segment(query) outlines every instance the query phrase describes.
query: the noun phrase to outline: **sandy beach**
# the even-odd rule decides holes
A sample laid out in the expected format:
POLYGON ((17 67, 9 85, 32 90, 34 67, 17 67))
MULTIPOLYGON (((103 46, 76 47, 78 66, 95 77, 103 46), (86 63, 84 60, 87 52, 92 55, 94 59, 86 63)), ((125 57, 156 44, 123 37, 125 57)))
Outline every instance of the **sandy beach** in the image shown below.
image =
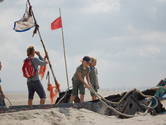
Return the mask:
MULTIPOLYGON (((38 110, 24 111, 9 113, 0 114, 0 125, 30 125, 28 124, 38 125, 87 125, 133 125, 133 123, 136 125, 140 125, 144 124, 145 125, 166 125, 166 114, 159 115, 155 116, 151 116, 150 114, 146 115, 147 116, 136 115, 136 117, 127 119, 118 119, 117 117, 113 116, 107 116, 103 115, 84 109, 64 108, 53 108, 51 109, 44 109, 38 110)), ((8 99, 9 97, 13 105, 19 105, 26 104, 26 94, 11 93, 7 93, 8 99)), ((106 91, 100 91, 100 93, 104 96, 106 96, 113 93, 114 92, 106 91)), ((86 100, 90 100, 90 97, 88 91, 86 95, 86 100)), ((36 95, 34 102, 34 104, 38 104, 38 98, 36 95)), ((166 101, 163 101, 164 106, 166 107, 166 101)), ((47 102, 45 103, 49 104, 49 98, 47 98, 47 102)))
MULTIPOLYGON (((166 97, 166 8, 166 0, 48 0, 0 0, 0 58, 0 88, 1 102, 4 106, 3 97, 4 92, 6 107, 1 107, 0 112, 0 125, 166 125, 166 97), (92 102, 88 102, 76 104, 71 103, 67 104, 51 105, 48 90, 54 95, 51 88, 55 89, 59 92, 65 89, 73 89, 73 95, 77 95, 77 89, 80 94, 84 94, 84 86, 93 92, 99 100, 92 102), (39 97, 35 94, 32 107, 28 106, 28 90, 29 92, 29 105, 32 105, 33 92, 37 91, 41 98, 41 104, 44 104, 45 95, 44 90, 47 91, 46 105, 39 105, 40 101, 39 97), (98 94, 87 84, 91 84, 94 89, 99 89, 98 94), (127 94, 111 96, 122 92, 127 94), (165 100, 159 101, 159 97, 164 97, 165 100), (104 99, 100 95, 104 97, 110 96, 104 99), (133 91, 129 91, 135 88, 137 88, 133 91), (41 80, 42 84, 37 80, 41 80), (148 91, 141 91, 151 89, 148 91)), ((91 100, 90 92, 86 90, 85 99, 81 98, 81 102, 91 100)), ((65 101, 69 102, 70 94, 65 101)), ((93 97, 94 101, 97 98, 93 97)))

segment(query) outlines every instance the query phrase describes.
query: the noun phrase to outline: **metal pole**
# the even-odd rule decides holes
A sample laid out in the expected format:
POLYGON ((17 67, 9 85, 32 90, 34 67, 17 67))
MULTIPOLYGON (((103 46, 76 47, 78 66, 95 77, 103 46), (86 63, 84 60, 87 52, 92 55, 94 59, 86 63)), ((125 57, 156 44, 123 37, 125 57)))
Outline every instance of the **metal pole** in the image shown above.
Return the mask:
MULTIPOLYGON (((66 52, 65 46, 64 37, 63 24, 61 29, 62 33, 62 41, 63 45, 64 57, 65 65, 66 77, 68 89, 69 91, 69 83, 68 70, 67 65, 66 52)), ((62 23, 61 10, 59 7, 59 12, 61 19, 61 23, 62 23)))
MULTIPOLYGON (((55 85, 59 87, 59 85, 57 81, 53 70, 52 67, 48 54, 48 53, 45 46, 44 42, 43 42, 41 34, 39 29, 38 27, 37 31, 41 42, 44 49, 44 51, 47 56, 48 63, 50 68, 51 72, 52 73, 55 84, 55 85)), ((34 19, 35 23, 35 25, 37 25, 37 21, 34 14, 33 9, 32 11, 32 15, 34 19)), ((29 5, 30 6, 31 6, 30 1, 31 0, 27 0, 29 5)), ((59 89, 58 91, 60 91, 59 89)))

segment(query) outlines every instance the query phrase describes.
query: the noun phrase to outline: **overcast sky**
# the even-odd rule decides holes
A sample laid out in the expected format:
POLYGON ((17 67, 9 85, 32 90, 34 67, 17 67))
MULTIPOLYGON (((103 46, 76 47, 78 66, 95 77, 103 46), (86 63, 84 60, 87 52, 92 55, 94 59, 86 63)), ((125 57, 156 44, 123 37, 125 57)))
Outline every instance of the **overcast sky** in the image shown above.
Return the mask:
MULTIPOLYGON (((35 0, 31 0, 36 17, 45 43, 49 53, 55 74, 63 89, 67 88, 66 83, 61 37, 61 30, 51 31, 50 28, 50 23, 59 16, 58 8, 61 8, 65 39, 69 73, 69 80, 71 78, 77 66, 80 65, 80 59, 85 55, 92 56, 97 58, 97 65, 99 76, 100 88, 105 89, 135 88, 146 87, 154 87, 159 81, 159 80, 166 77, 166 18, 165 14, 166 10, 166 0, 67 0, 51 0, 47 1, 35 0)), ((25 6, 26 0, 4 0, 0 5, 0 59, 3 65, 3 69, 0 75, 2 78, 4 91, 27 91, 26 80, 22 75, 21 69, 23 61, 26 57, 26 48, 30 45, 32 45, 43 54, 43 50, 41 44, 37 35, 32 39, 32 30, 22 33, 18 33, 13 30, 14 21, 19 20, 22 16, 25 10, 25 6)), ((47 82, 44 80, 42 82, 46 89, 47 82)), ((72 85, 70 80, 70 86, 72 85)))

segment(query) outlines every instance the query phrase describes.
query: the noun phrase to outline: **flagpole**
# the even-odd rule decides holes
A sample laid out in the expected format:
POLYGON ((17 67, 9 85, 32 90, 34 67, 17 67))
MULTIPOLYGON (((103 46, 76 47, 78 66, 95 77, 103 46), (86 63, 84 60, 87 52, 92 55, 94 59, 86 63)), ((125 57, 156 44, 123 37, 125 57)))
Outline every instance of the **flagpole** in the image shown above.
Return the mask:
MULTIPOLYGON (((53 76, 54 81, 56 86, 57 87, 59 92, 60 92, 59 87, 59 85, 56 79, 52 66, 49 58, 48 53, 46 49, 45 45, 42 38, 39 28, 37 28, 37 31, 41 42, 45 53, 47 55, 46 58, 47 58, 50 69, 53 76)), ((34 19, 35 23, 35 25, 39 25, 37 23, 37 21, 34 14, 33 9, 32 11, 32 15, 34 19)), ((30 1, 31 0, 27 0, 30 7, 32 7, 30 1)))
MULTIPOLYGON (((65 68, 66 73, 66 77, 68 89, 69 91, 69 83, 68 70, 67 63, 66 52, 64 39, 64 35, 63 24, 62 25, 62 29, 61 27, 62 35, 62 41, 64 54, 65 68)), ((59 7, 59 12, 61 19, 61 23, 62 23, 61 10, 59 7)))

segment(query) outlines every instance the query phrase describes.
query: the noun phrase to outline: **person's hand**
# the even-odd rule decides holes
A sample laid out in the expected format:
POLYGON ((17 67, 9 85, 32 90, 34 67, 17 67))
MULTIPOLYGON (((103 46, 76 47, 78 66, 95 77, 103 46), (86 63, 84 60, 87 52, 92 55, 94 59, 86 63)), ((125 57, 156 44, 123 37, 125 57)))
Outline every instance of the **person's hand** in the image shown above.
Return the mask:
POLYGON ((35 51, 35 54, 39 56, 40 56, 40 52, 39 51, 35 51))
POLYGON ((45 56, 44 58, 47 59, 48 57, 48 53, 46 51, 45 56))
POLYGON ((91 85, 89 84, 85 84, 86 89, 87 88, 91 88, 91 85))

